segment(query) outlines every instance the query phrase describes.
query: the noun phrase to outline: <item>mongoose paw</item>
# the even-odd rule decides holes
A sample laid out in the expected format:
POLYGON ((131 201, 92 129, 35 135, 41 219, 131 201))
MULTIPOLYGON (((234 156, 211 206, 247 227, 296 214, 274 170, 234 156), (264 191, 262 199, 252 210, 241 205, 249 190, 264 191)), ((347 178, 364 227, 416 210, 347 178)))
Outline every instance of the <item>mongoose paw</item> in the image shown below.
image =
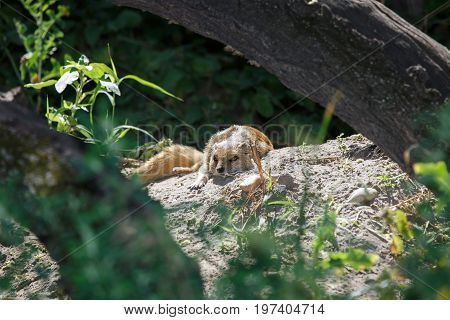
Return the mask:
POLYGON ((206 181, 200 180, 201 181, 196 181, 191 185, 189 187, 190 190, 197 190, 203 187, 206 183, 206 181))
POLYGON ((185 168, 183 167, 174 167, 172 170, 173 173, 178 175, 182 174, 185 170, 185 168))

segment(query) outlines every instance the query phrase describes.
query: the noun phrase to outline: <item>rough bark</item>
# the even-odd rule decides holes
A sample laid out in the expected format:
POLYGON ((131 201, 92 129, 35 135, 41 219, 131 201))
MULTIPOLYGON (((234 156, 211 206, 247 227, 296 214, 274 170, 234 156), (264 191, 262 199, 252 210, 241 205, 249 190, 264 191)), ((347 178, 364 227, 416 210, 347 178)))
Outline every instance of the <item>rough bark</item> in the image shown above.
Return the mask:
POLYGON ((64 182, 68 176, 67 171, 67 164, 70 159, 74 160, 80 157, 83 151, 84 144, 66 135, 50 130, 44 121, 26 107, 26 100, 19 87, 6 92, 0 92, 0 182, 13 174, 20 172, 29 188, 38 193, 46 193, 64 182))
POLYGON ((405 169, 404 152, 409 150, 423 138, 426 127, 434 125, 432 121, 425 125, 419 121, 424 113, 434 114, 450 94, 450 51, 417 29, 380 3, 373 0, 338 0, 301 1, 283 0, 273 1, 251 0, 212 0, 194 1, 172 0, 112 0, 115 4, 133 7, 159 15, 198 33, 231 46, 275 75, 289 88, 305 95, 324 106, 338 89, 345 95, 336 106, 335 114, 379 146, 394 160, 405 169))

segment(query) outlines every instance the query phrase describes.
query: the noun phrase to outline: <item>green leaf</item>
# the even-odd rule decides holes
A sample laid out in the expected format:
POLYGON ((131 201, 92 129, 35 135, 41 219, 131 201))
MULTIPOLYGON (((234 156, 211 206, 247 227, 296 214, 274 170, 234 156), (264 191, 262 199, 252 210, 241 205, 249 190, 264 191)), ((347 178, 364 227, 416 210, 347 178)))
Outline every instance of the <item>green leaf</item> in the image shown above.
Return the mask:
POLYGON ((394 226, 395 228, 398 232, 400 234, 404 237, 408 239, 409 237, 409 239, 413 238, 413 233, 405 213, 401 210, 388 210, 385 214, 385 218, 388 224, 394 226))
POLYGON ((23 86, 27 88, 41 89, 45 87, 48 87, 53 85, 58 81, 53 79, 52 80, 48 80, 43 82, 36 83, 32 83, 26 84, 23 86))
POLYGON ((74 118, 59 112, 53 108, 49 107, 47 112, 45 115, 47 119, 51 122, 56 122, 57 124, 56 130, 60 132, 66 133, 70 133, 72 129, 72 125, 75 126, 76 124, 76 119, 74 119, 74 118))
POLYGON ((112 69, 106 65, 102 63, 92 63, 88 66, 92 67, 92 70, 89 70, 85 71, 85 75, 92 79, 96 79, 97 80, 101 78, 105 73, 111 75, 115 81, 118 81, 112 69))
POLYGON ((88 66, 93 68, 90 70, 86 70, 84 74, 88 77, 92 79, 97 80, 101 78, 104 74, 105 72, 100 68, 93 66, 93 64, 91 64, 88 66))
POLYGON ((117 140, 120 140, 122 138, 129 132, 130 128, 126 128, 128 129, 123 130, 117 138, 117 140))
POLYGON ((406 238, 413 238, 413 234, 411 228, 409 224, 406 216, 404 212, 400 210, 396 210, 397 214, 396 220, 395 223, 397 229, 400 234, 406 238))
POLYGON ((234 217, 237 211, 237 210, 235 207, 230 213, 227 219, 227 224, 231 225, 234 217))
POLYGON ((223 230, 229 233, 233 233, 233 230, 231 228, 223 227, 225 226, 220 226, 223 230))
POLYGON ((404 246, 403 241, 399 236, 395 235, 393 235, 392 242, 390 246, 390 251, 393 255, 397 255, 403 252, 404 246))
POLYGON ((98 91, 96 97, 99 94, 105 94, 108 98, 109 99, 112 106, 115 106, 115 99, 111 94, 104 90, 100 90, 98 91))
MULTIPOLYGON (((60 74, 62 75, 68 71, 74 69, 81 71, 84 73, 88 72, 93 71, 90 67, 89 65, 84 65, 74 61, 70 60, 68 60, 66 65, 60 68, 60 74)), ((80 60, 82 60, 82 59, 80 56, 80 60)))
POLYGON ((291 206, 295 204, 291 201, 285 200, 277 200, 279 201, 274 201, 266 203, 269 205, 284 205, 291 206))
POLYGON ((20 75, 22 80, 24 80, 26 76, 27 69, 25 64, 20 64, 20 75))
POLYGON ((444 161, 440 161, 435 163, 418 163, 414 164, 414 171, 416 175, 418 175, 422 182, 430 188, 439 192, 446 195, 450 195, 450 174, 444 161))
POLYGON ((317 228, 315 232, 315 238, 312 243, 313 251, 313 256, 316 260, 319 256, 319 252, 324 248, 326 241, 330 242, 336 249, 339 245, 335 236, 336 222, 336 211, 330 211, 329 204, 327 204, 323 216, 320 220, 317 228))
POLYGON ((77 124, 76 127, 77 131, 84 136, 89 139, 91 139, 93 138, 93 134, 92 133, 89 129, 84 126, 80 124, 77 124))
POLYGON ((62 105, 62 109, 65 110, 63 109, 67 110, 71 110, 69 111, 73 110, 75 105, 71 102, 66 100, 63 100, 62 105))
POLYGON ((152 135, 147 131, 131 125, 121 125, 116 127, 115 127, 113 131, 113 136, 120 130, 124 129, 129 129, 140 132, 148 136, 157 142, 159 141, 152 135))
POLYGON ((341 269, 346 266, 352 267, 353 269, 360 270, 365 270, 371 268, 375 264, 378 259, 378 256, 374 254, 366 254, 363 250, 359 249, 349 248, 347 252, 342 252, 330 253, 328 258, 322 261, 322 267, 326 269, 330 267, 334 268, 341 269))
POLYGON ((266 191, 268 191, 268 192, 272 189, 273 183, 273 179, 271 175, 269 175, 268 182, 267 181, 266 191))
POLYGON ((114 130, 113 137, 113 141, 114 143, 118 141, 124 137, 131 129, 132 128, 121 128, 118 130, 114 130))
POLYGON ((53 78, 58 77, 59 77, 59 72, 54 72, 50 73, 46 75, 41 79, 44 81, 46 81, 53 78))
POLYGON ((115 79, 118 81, 118 75, 116 70, 115 65, 112 58, 111 53, 110 47, 108 43, 107 47, 108 45, 108 52, 110 60, 110 61, 112 68, 115 79))
POLYGON ((143 85, 151 88, 161 92, 162 93, 176 99, 180 101, 184 101, 182 99, 174 95, 157 85, 151 82, 144 80, 137 76, 133 75, 127 75, 125 76, 119 80, 119 85, 123 80, 127 79, 131 79, 136 81, 143 85))
POLYGON ((47 112, 45 116, 46 116, 49 121, 54 122, 58 122, 59 120, 57 114, 58 113, 51 112, 47 112))

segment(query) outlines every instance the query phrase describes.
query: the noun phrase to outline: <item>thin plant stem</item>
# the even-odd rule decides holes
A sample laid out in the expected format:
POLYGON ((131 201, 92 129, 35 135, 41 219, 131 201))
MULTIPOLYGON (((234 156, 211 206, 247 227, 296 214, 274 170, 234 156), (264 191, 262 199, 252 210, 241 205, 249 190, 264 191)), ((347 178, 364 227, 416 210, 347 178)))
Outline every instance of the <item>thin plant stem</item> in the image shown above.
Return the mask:
POLYGON ((80 71, 80 84, 76 91, 75 106, 75 110, 77 110, 79 102, 81 96, 82 90, 84 86, 84 77, 83 72, 80 71))

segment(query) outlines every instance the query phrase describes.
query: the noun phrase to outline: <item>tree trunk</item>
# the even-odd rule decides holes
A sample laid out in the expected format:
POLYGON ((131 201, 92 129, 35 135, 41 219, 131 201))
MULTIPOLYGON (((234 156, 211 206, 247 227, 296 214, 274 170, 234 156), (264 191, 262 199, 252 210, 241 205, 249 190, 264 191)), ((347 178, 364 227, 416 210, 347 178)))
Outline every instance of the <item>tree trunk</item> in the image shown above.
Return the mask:
POLYGON ((26 99, 19 87, 0 93, 0 183, 12 174, 19 172, 23 174, 29 187, 37 193, 46 193, 51 191, 57 186, 65 183, 70 178, 67 174, 67 164, 70 159, 77 159, 81 157, 85 144, 71 137, 49 129, 47 124, 27 107, 26 99), (38 175, 45 178, 35 179, 38 175))
POLYGON ((335 111, 336 115, 379 146, 405 169, 404 154, 423 138, 426 127, 434 125, 432 121, 425 125, 419 121, 423 113, 434 114, 449 95, 450 89, 450 54, 447 49, 411 25, 380 3, 373 0, 329 0, 299 1, 285 0, 272 1, 250 0, 212 0, 194 1, 172 0, 111 0, 116 4, 138 8, 166 18, 200 34, 231 46, 275 75, 289 88, 309 97, 324 106, 339 89, 344 95, 337 105, 335 111))

